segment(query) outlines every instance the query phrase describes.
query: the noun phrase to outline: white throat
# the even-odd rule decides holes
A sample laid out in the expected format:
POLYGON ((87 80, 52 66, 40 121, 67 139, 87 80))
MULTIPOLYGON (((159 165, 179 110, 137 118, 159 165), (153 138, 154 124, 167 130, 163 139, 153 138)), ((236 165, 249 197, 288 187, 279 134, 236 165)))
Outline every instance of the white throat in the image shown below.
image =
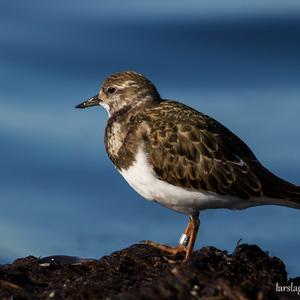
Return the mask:
POLYGON ((109 109, 109 105, 105 103, 101 102, 98 104, 103 107, 103 109, 104 107, 107 112, 109 117, 111 116, 109 109))

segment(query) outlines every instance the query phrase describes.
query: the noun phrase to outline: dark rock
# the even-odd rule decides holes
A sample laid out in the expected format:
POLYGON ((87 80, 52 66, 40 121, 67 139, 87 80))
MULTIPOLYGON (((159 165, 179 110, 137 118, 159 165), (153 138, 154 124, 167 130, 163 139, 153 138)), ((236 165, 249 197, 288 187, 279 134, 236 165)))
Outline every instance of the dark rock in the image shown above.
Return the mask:
POLYGON ((300 278, 288 279, 285 266, 281 260, 275 257, 271 257, 255 245, 238 245, 232 255, 212 247, 206 247, 194 252, 189 262, 173 261, 162 254, 159 250, 143 244, 138 244, 104 257, 99 260, 82 260, 78 258, 62 256, 55 256, 42 259, 31 257, 16 260, 13 264, 0 266, 0 300, 13 299, 123 299, 127 300, 146 299, 235 299, 300 299, 296 292, 276 292, 276 286, 300 286, 300 278))

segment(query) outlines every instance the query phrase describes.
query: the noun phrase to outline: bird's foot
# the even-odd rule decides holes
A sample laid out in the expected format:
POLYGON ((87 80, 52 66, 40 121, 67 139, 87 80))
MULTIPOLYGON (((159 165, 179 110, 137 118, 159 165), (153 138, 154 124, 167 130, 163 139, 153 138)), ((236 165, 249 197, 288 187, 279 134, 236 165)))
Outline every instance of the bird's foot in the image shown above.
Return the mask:
POLYGON ((191 215, 190 218, 189 222, 186 228, 179 241, 179 243, 177 247, 172 247, 168 245, 161 244, 151 241, 147 240, 141 242, 147 245, 149 245, 160 250, 161 251, 171 255, 172 258, 184 257, 183 261, 187 261, 190 257, 192 253, 200 223, 199 217, 199 213, 195 215, 191 215))
POLYGON ((146 241, 142 241, 142 243, 153 247, 158 249, 163 252, 165 252, 169 255, 175 258, 176 257, 185 257, 187 251, 185 247, 179 244, 177 247, 172 247, 168 245, 162 244, 148 240, 144 240, 146 241))

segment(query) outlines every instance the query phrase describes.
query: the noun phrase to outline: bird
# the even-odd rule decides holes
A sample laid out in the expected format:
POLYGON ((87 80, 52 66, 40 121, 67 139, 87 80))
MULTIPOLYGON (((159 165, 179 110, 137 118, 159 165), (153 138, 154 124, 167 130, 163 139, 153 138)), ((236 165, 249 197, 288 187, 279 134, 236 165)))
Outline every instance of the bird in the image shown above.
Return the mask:
POLYGON ((161 98, 160 94, 154 84, 142 74, 132 71, 123 71, 108 76, 104 81, 98 94, 79 104, 75 107, 83 109, 94 106, 103 106, 109 115, 105 130, 104 142, 106 151, 110 160, 131 187, 144 198, 158 203, 172 210, 188 215, 189 221, 176 247, 147 240, 143 242, 159 249, 168 255, 183 257, 184 262, 191 257, 200 224, 199 214, 201 210, 209 209, 224 208, 236 210, 263 205, 279 205, 300 209, 300 187, 286 181, 275 175, 262 165, 250 148, 236 135, 215 119, 178 101, 161 98))

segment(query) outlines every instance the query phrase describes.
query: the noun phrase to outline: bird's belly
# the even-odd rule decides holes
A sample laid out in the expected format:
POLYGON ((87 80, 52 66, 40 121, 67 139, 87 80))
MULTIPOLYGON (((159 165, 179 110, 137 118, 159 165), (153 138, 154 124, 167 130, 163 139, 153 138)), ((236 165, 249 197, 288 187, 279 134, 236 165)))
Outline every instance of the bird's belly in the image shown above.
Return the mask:
POLYGON ((137 154, 135 163, 126 170, 121 170, 120 172, 125 179, 133 189, 146 199, 155 201, 171 209, 188 214, 192 214, 204 209, 213 208, 222 208, 239 209, 254 206, 255 204, 243 199, 219 195, 213 192, 205 191, 200 191, 190 190, 170 184, 157 178, 155 173, 148 161, 145 152, 141 146, 137 154))

